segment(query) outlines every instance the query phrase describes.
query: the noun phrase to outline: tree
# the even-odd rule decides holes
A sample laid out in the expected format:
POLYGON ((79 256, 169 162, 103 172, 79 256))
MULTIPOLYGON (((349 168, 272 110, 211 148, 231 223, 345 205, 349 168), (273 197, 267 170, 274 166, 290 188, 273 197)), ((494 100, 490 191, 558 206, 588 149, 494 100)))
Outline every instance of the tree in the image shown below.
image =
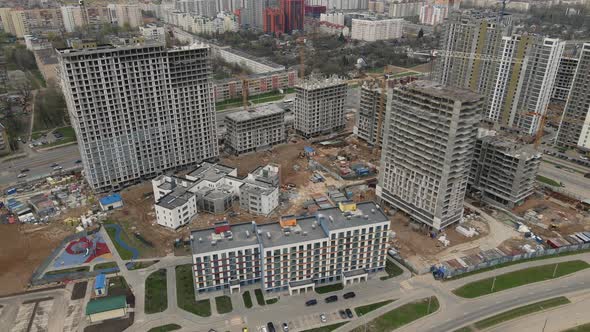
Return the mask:
POLYGON ((342 32, 341 32, 339 37, 338 40, 342 42, 346 41, 345 40, 345 38, 342 32))
POLYGON ((424 36, 424 32, 422 28, 421 28, 418 33, 418 39, 420 39, 424 36))

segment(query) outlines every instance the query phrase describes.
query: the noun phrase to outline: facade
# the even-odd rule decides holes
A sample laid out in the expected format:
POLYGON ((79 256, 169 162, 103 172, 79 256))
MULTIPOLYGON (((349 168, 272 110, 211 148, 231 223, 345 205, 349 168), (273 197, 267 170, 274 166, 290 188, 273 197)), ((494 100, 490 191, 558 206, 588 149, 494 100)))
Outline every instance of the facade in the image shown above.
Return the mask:
POLYGON ((590 92, 587 87, 590 85, 590 43, 584 43, 581 52, 577 68, 574 77, 570 93, 562 116, 557 135, 556 144, 563 147, 575 147, 585 149, 590 149, 590 92))
POLYGON ((125 316, 127 313, 127 308, 126 297, 123 295, 117 295, 119 296, 114 296, 91 299, 86 306, 86 315, 90 322, 93 323, 125 316))
POLYGON ((147 44, 139 46, 124 47, 100 46, 95 48, 59 50, 60 79, 72 125, 76 131, 86 178, 93 189, 99 191, 113 190, 171 170, 197 163, 217 156, 218 152, 212 86, 210 80, 209 49, 195 44, 181 48, 167 49, 161 44, 147 44))
POLYGON ((24 38, 24 36, 32 34, 45 35, 48 33, 61 33, 64 27, 60 10, 55 8, 41 8, 27 9, 5 8, 0 8, 0 17, 2 21, 4 31, 14 35, 18 38, 24 38))
POLYGON ((425 3, 425 0, 398 0, 396 1, 392 1, 389 5, 389 16, 393 18, 402 18, 406 17, 419 16, 421 8, 425 3))
POLYGON ((142 25, 142 15, 139 6, 136 4, 109 4, 107 7, 109 11, 110 18, 111 24, 116 24, 120 27, 123 27, 127 26, 131 28, 136 28, 142 25))
POLYGON ((424 4, 420 9, 419 19, 421 24, 430 25, 437 25, 443 23, 444 19, 448 18, 449 11, 449 7, 445 5, 438 5, 424 4))
POLYGON ((320 22, 327 22, 340 25, 344 25, 345 24, 344 19, 344 13, 340 12, 335 12, 333 13, 321 14, 320 17, 320 22))
POLYGON ((70 33, 75 31, 77 27, 80 27, 84 25, 84 20, 82 10, 80 6, 67 5, 60 7, 63 22, 65 31, 70 33))
POLYGON ((368 0, 309 0, 305 2, 307 5, 320 6, 324 6, 330 10, 368 10, 368 0))
POLYGON ((226 145, 234 154, 239 154, 271 148, 272 146, 285 143, 287 138, 285 124, 285 111, 275 104, 261 106, 251 110, 232 113, 226 116, 225 123, 227 130, 226 145))
POLYGON ((227 48, 220 48, 215 51, 215 55, 219 56, 226 61, 230 63, 237 63, 247 68, 256 74, 276 72, 285 71, 285 66, 274 63, 270 61, 252 56, 244 52, 235 49, 227 48))
POLYGON ((572 86, 573 80, 578 64, 578 58, 566 57, 562 57, 560 61, 559 67, 557 71, 553 92, 552 99, 565 102, 567 99, 572 86))
POLYGON ((347 91, 347 82, 334 76, 326 79, 312 77, 304 81, 300 82, 295 86, 296 94, 294 101, 294 114, 295 116, 294 129, 306 137, 316 136, 329 133, 343 129, 345 126, 344 107, 347 91))
POLYGON ((166 41, 166 32, 164 27, 153 24, 147 24, 149 25, 139 27, 140 32, 145 39, 147 40, 151 40, 156 41, 161 43, 165 43, 166 41))
POLYGON ((369 0, 368 5, 368 11, 371 12, 375 13, 382 14, 385 12, 385 3, 381 1, 377 1, 369 0))
POLYGON ((534 187, 542 156, 531 145, 523 145, 511 137, 480 129, 475 147, 475 151, 469 178, 469 186, 471 191, 475 191, 482 200, 508 208, 512 208, 521 204, 528 197, 534 193, 534 187))
POLYGON ((214 214, 222 214, 231 209, 234 200, 239 199, 242 210, 259 215, 269 215, 275 210, 279 203, 279 167, 275 165, 268 165, 258 168, 241 179, 237 177, 237 169, 219 164, 205 162, 184 177, 162 175, 152 180, 152 184, 155 202, 156 218, 157 223, 163 226, 176 229, 187 224, 201 211, 214 214))
POLYGON ((351 38, 355 40, 360 40, 372 42, 373 41, 394 39, 402 37, 404 21, 403 19, 380 19, 366 18, 364 19, 352 19, 351 34, 351 38))
MULTIPOLYGON (((251 75, 247 77, 248 83, 248 96, 253 96, 268 92, 287 89, 294 87, 297 81, 297 70, 287 70, 282 72, 275 72, 251 75)), ((241 79, 233 78, 223 80, 214 82, 214 88, 215 102, 219 102, 230 99, 242 98, 243 89, 243 82, 241 79)))
POLYGON ((8 146, 8 138, 5 126, 1 124, 0 125, 0 151, 2 151, 7 150, 8 146))
POLYGON ((265 8, 264 12, 263 23, 263 28, 264 32, 272 34, 276 36, 280 36, 281 34, 285 33, 285 16, 283 11, 279 8, 265 8))
POLYGON ((365 82, 361 88, 360 105, 356 125, 353 130, 357 137, 371 145, 381 146, 383 141, 383 136, 382 134, 385 121, 387 106, 387 93, 383 94, 382 87, 376 82, 365 82), (382 120, 381 128, 378 128, 379 118, 380 116, 382 120), (383 105, 381 105, 381 101, 383 101, 383 105))
POLYGON ((381 169, 376 194, 387 203, 409 214, 411 218, 434 229, 439 230, 462 220, 464 199, 474 150, 474 144, 481 115, 482 100, 481 96, 469 90, 449 87, 430 81, 417 81, 395 88, 388 98, 388 104, 391 109, 387 114, 384 128, 385 132, 381 160, 381 169))
POLYGON ((346 286, 367 279, 371 273, 383 270, 385 266, 389 221, 379 206, 372 202, 343 204, 338 207, 321 209, 314 215, 301 217, 287 216, 273 223, 262 225, 251 223, 232 225, 225 223, 217 224, 214 228, 195 231, 191 233, 196 295, 210 291, 229 289, 231 293, 240 291, 240 286, 259 283, 265 292, 278 292, 287 291, 292 295, 311 291, 319 284, 340 282, 346 286))
POLYGON ((291 33, 294 31, 298 31, 303 32, 305 1, 303 0, 280 0, 280 4, 281 8, 284 13, 285 21, 285 33, 291 33))
POLYGON ((505 126, 517 128, 530 135, 536 133, 541 117, 545 114, 551 95, 560 59, 565 43, 559 40, 530 35, 526 36, 514 35, 502 38, 501 57, 497 71, 495 82, 488 98, 488 104, 485 110, 487 119, 505 126))
POLYGON ((123 205, 122 197, 118 193, 114 193, 114 194, 109 195, 99 199, 99 203, 102 210, 105 211, 111 210, 122 207, 123 205))

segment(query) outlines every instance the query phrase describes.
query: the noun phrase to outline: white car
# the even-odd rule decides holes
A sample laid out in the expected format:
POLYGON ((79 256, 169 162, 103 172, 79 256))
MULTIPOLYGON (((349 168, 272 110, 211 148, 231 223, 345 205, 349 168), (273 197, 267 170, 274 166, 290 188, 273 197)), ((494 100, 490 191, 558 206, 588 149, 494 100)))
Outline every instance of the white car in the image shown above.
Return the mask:
POLYGON ((17 178, 23 178, 27 176, 27 174, 25 173, 21 173, 17 175, 17 178))
POLYGON ((327 321, 326 315, 323 313, 321 314, 320 315, 320 319, 322 323, 326 323, 327 321))
POLYGON ((62 170, 64 168, 61 166, 56 166, 54 167, 53 168, 54 171, 62 170))

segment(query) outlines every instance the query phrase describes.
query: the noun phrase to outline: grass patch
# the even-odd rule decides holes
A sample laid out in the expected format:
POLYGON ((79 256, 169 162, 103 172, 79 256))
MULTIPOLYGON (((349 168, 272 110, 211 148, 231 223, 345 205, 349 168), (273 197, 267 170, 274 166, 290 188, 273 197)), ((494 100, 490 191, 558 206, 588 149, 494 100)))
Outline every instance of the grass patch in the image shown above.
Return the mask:
POLYGON ((473 330, 471 328, 467 326, 468 327, 465 327, 458 329, 452 332, 472 332, 473 330))
POLYGON ((194 283, 192 274, 193 272, 191 264, 176 266, 175 270, 176 274, 176 285, 178 306, 182 309, 202 317, 207 317, 211 316, 211 307, 210 300, 208 299, 197 301, 195 300, 194 283))
POLYGON ((514 319, 521 316, 540 311, 550 308, 570 303, 570 301, 565 297, 557 297, 516 308, 515 308, 505 312, 498 314, 475 323, 474 326, 479 329, 484 329, 501 323, 507 321, 514 319))
POLYGON ((360 326, 352 330, 354 332, 364 332, 366 327, 366 331, 379 332, 388 332, 435 312, 439 307, 439 303, 437 298, 433 296, 429 298, 425 298, 415 302, 409 303, 390 311, 379 317, 367 323, 367 326, 360 326))
POLYGON ((578 271, 588 268, 589 264, 580 260, 576 260, 555 264, 551 264, 528 268, 500 275, 496 277, 495 284, 493 277, 469 283, 452 291, 453 293, 461 297, 468 298, 473 298, 528 284, 552 279, 571 274, 578 271), (494 290, 491 289, 494 282, 494 290))
POLYGON ((315 288, 315 292, 319 294, 322 294, 331 292, 338 291, 343 289, 343 284, 341 283, 337 283, 339 284, 334 284, 318 287, 315 288))
POLYGON ((260 98, 253 98, 251 101, 252 103, 257 104, 274 101, 282 100, 284 97, 284 95, 279 95, 277 96, 272 96, 260 98))
POLYGON ((223 314, 231 312, 233 308, 230 296, 220 296, 215 298, 216 307, 219 314, 223 314))
POLYGON ((93 270, 95 271, 103 269, 109 269, 113 268, 118 267, 118 266, 116 262, 107 262, 103 263, 95 264, 93 270))
POLYGON ((361 316, 367 314, 367 313, 377 309, 394 301, 395 300, 386 300, 388 301, 384 301, 371 304, 358 307, 357 306, 354 310, 357 315, 357 316, 361 316))
MULTIPOLYGON (((115 239, 116 229, 112 228, 105 227, 106 230, 111 240, 120 256, 122 260, 130 260, 133 256, 132 252, 121 246, 115 239)), ((122 230, 120 235, 121 239, 127 243, 129 243, 129 238, 126 233, 122 230)))
POLYGON ((386 280, 400 275, 403 274, 403 270, 396 264, 387 259, 386 261, 385 272, 389 275, 381 277, 380 280, 386 280))
MULTIPOLYGON (((130 221, 123 219, 115 220, 106 220, 105 224, 118 224, 121 228, 121 239, 129 246, 136 249, 138 252, 138 258, 152 258, 156 256, 155 248, 149 246, 134 236, 133 225, 130 221)), ((120 247, 114 240, 114 235, 115 231, 108 228, 107 227, 107 231, 123 260, 128 260, 132 258, 132 253, 127 250, 123 250, 125 253, 125 257, 121 254, 120 247)), ((126 218, 133 218, 136 216, 130 215, 126 218)), ((147 238, 148 241, 153 239, 147 238)))
POLYGON ((31 140, 36 140, 40 138, 49 131, 36 131, 31 133, 31 140))
POLYGON ((87 272, 90 270, 90 266, 83 266, 79 267, 76 267, 58 270, 56 270, 50 271, 45 273, 45 276, 57 275, 62 274, 68 273, 83 272, 87 272))
POLYGON ((147 261, 133 262, 132 265, 128 266, 127 269, 130 270, 137 270, 141 269, 146 268, 159 262, 159 260, 156 260, 152 261, 147 261))
POLYGON ((120 276, 114 276, 116 277, 112 277, 108 278, 108 291, 109 293, 116 292, 119 294, 126 292, 129 288, 127 283, 124 277, 120 276))
POLYGON ((264 296, 261 289, 257 289, 253 292, 255 292, 255 295, 258 305, 262 306, 266 305, 266 303, 264 299, 264 296))
POLYGON ((539 175, 537 175, 536 179, 539 183, 540 182, 553 186, 555 186, 560 187, 561 185, 559 182, 549 178, 539 175))
POLYGON ((590 332, 590 323, 582 325, 566 330, 561 332, 590 332))
POLYGON ((334 324, 326 326, 324 326, 312 329, 301 331, 304 332, 330 332, 348 323, 346 322, 342 322, 340 323, 334 324))
POLYGON ((160 269, 155 272, 149 275, 146 280, 145 285, 145 313, 150 314, 160 312, 162 312, 167 309, 167 286, 166 269, 160 269))
POLYGON ((266 301, 267 306, 268 305, 274 304, 278 302, 278 298, 272 298, 266 301))
POLYGON ((150 332, 167 332, 176 330, 181 329, 181 326, 176 324, 166 324, 168 325, 164 325, 153 328, 147 331, 150 332))
POLYGON ((244 303, 245 307, 247 308, 251 308, 253 305, 250 293, 248 292, 250 291, 247 291, 243 293, 242 296, 244 303))
POLYGON ((508 262, 489 267, 478 270, 465 273, 445 279, 443 281, 449 281, 459 279, 473 275, 493 270, 518 264, 532 261, 549 259, 559 257, 574 255, 590 252, 590 249, 584 249, 586 250, 573 251, 558 253, 560 254, 542 256, 526 259, 515 261, 508 262))

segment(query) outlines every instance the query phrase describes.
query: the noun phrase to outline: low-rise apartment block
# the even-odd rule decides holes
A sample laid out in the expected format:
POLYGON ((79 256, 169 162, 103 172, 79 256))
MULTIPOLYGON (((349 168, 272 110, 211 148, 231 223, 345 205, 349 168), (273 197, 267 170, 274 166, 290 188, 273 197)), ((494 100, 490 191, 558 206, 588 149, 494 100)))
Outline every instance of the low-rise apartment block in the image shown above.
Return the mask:
POLYGON ((335 76, 328 78, 322 78, 312 77, 296 84, 296 95, 294 101, 294 108, 295 120, 294 129, 307 138, 331 133, 345 128, 344 106, 347 92, 347 82, 335 76))
POLYGON ((378 205, 373 202, 362 203, 342 203, 337 207, 321 209, 313 216, 286 216, 273 223, 258 225, 253 222, 235 225, 224 223, 216 224, 213 228, 195 231, 191 233, 196 295, 209 291, 229 289, 231 293, 239 292, 242 285, 259 284, 267 292, 279 292, 288 291, 290 295, 313 291, 316 285, 340 282, 346 286, 355 283, 368 280, 370 274, 384 269, 387 249, 387 235, 390 221, 378 205))
POLYGON ((275 210, 279 203, 279 167, 275 165, 267 165, 256 169, 245 177, 241 179, 237 177, 237 169, 223 165, 204 162, 184 177, 162 175, 152 180, 157 223, 163 226, 176 229, 187 224, 201 211, 214 214, 221 214, 231 209, 235 199, 239 199, 242 210, 259 215, 269 215, 275 210))
POLYGON ((541 154, 530 145, 521 144, 514 138, 488 130, 480 129, 476 143, 469 179, 469 187, 472 192, 477 192, 477 196, 485 201, 511 208, 519 205, 534 192, 534 186, 541 160, 541 154))
POLYGON ((233 153, 238 154, 267 149, 275 145, 285 143, 286 141, 285 116, 285 111, 275 104, 258 107, 254 109, 232 113, 226 116, 225 123, 227 132, 226 145, 233 153))
MULTIPOLYGON (((248 96, 254 96, 265 93, 279 90, 293 88, 297 82, 297 70, 287 70, 285 71, 250 75, 247 77, 248 83, 248 96)), ((242 98, 243 91, 244 89, 242 80, 238 78, 228 78, 228 79, 216 81, 214 83, 214 89, 215 101, 218 102, 224 101, 230 99, 242 98)))

